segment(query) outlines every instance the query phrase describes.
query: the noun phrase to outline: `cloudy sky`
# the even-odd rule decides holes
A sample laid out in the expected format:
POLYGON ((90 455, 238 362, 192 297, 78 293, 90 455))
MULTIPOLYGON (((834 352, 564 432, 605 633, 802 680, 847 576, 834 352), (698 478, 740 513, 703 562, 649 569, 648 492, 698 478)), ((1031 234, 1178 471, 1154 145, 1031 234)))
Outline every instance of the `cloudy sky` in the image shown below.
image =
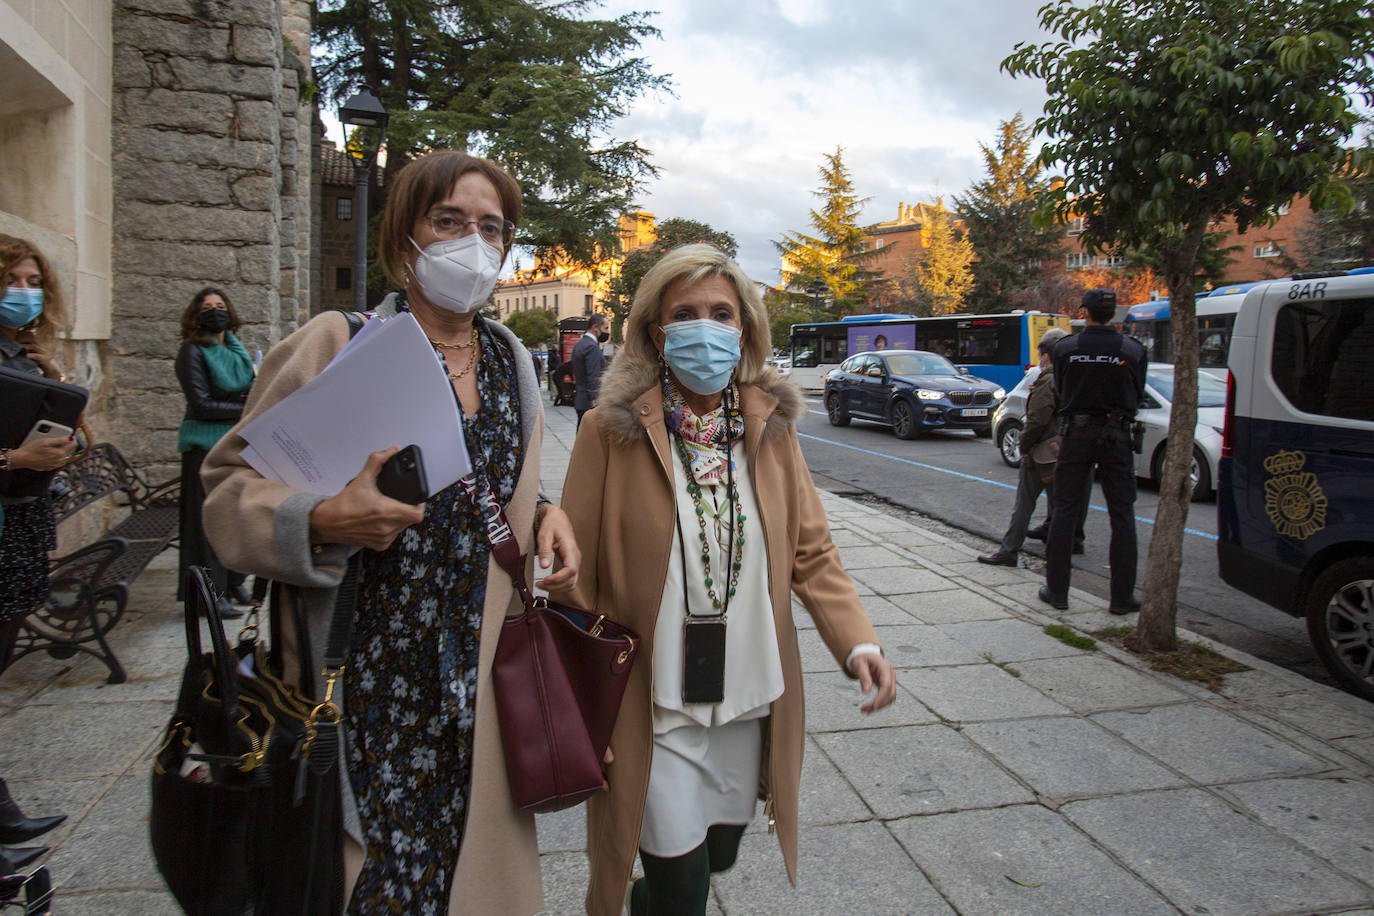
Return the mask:
POLYGON ((1011 79, 998 68, 1017 40, 1044 41, 1036 16, 1039 0, 642 0, 607 0, 598 15, 654 9, 661 39, 647 41, 642 50, 657 72, 671 75, 676 93, 644 97, 612 130, 618 138, 634 137, 650 150, 662 175, 648 184, 639 203, 661 220, 675 215, 696 219, 733 234, 740 243, 739 260, 752 277, 771 284, 779 282, 778 259, 773 243, 787 230, 806 230, 823 154, 841 146, 859 194, 871 198, 861 216, 865 223, 895 218, 899 202, 911 204, 959 194, 985 173, 978 143, 993 143, 999 123, 1022 111, 1032 121, 1043 105, 1043 85, 1034 79, 1011 79))

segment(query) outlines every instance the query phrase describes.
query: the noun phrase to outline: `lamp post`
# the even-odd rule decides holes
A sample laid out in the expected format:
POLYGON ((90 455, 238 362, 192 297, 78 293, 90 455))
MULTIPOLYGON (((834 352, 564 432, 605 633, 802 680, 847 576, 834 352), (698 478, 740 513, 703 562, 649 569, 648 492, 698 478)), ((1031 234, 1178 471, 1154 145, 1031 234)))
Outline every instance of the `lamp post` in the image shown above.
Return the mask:
POLYGON ((365 89, 350 97, 340 109, 339 116, 346 132, 348 127, 353 127, 351 134, 345 137, 345 149, 352 160, 355 179, 354 212, 355 226, 353 279, 355 311, 363 311, 366 307, 366 286, 368 219, 368 187, 370 170, 377 157, 389 116, 376 97, 365 89))
POLYGON ((828 291, 828 286, 819 278, 815 278, 804 291, 812 297, 813 322, 819 322, 819 315, 821 296, 828 291))

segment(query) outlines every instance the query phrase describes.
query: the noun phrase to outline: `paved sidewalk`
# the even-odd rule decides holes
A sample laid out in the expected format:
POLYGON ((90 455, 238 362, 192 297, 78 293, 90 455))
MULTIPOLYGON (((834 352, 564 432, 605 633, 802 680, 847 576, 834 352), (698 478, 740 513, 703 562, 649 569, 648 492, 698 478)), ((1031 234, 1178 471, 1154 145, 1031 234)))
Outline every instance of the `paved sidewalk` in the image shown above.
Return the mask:
MULTIPOLYGON (((822 494, 835 539, 899 675, 899 700, 886 711, 862 717, 857 688, 840 674, 799 607, 810 733, 803 779, 800 887, 788 886, 777 845, 759 820, 749 829, 736 868, 716 879, 710 912, 733 916, 835 914, 1336 914, 1374 914, 1374 706, 1219 645, 1251 670, 1228 676, 1220 693, 1149 670, 1131 656, 1106 646, 1081 652, 1043 634, 1044 625, 1061 621, 1082 632, 1116 624, 1101 599, 1073 590, 1068 612, 1054 613, 1034 598, 1040 578, 1027 570, 978 566, 972 549, 843 498, 822 494)), ((148 762, 172 705, 186 651, 174 591, 175 555, 168 553, 140 579, 112 643, 131 674, 128 684, 109 686, 94 659, 26 658, 0 678, 0 771, 25 810, 35 816, 65 810, 72 818, 48 838, 60 914, 167 914, 178 912, 161 886, 146 841, 148 762)), ((581 808, 539 818, 547 914, 580 914, 586 878, 581 808)), ((542 476, 556 499, 574 434, 575 412, 548 405, 542 476)))

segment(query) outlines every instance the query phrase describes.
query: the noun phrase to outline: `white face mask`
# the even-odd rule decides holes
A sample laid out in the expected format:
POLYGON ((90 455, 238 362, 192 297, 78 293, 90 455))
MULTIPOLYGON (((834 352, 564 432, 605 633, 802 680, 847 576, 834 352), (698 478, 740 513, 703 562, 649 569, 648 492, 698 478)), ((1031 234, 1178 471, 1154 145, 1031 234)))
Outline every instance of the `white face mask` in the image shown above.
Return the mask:
POLYGON ((422 250, 412 237, 412 243, 420 253, 414 266, 413 273, 427 299, 436 306, 458 313, 467 313, 479 308, 487 299, 495 285, 504 259, 504 253, 488 243, 476 232, 456 239, 437 241, 422 250))

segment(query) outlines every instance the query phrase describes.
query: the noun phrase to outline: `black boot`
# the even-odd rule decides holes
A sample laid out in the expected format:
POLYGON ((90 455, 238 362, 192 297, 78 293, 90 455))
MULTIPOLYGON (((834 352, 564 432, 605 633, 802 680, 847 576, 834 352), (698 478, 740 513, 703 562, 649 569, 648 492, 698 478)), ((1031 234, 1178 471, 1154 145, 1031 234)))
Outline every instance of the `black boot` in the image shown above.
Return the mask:
POLYGON ((26 842, 56 827, 66 819, 67 815, 61 815, 32 819, 25 816, 11 797, 8 788, 3 779, 0 779, 0 844, 12 844, 26 842))
POLYGON ((0 848, 0 874, 13 874, 17 873, 49 851, 49 847, 42 846, 38 847, 10 847, 0 848))

